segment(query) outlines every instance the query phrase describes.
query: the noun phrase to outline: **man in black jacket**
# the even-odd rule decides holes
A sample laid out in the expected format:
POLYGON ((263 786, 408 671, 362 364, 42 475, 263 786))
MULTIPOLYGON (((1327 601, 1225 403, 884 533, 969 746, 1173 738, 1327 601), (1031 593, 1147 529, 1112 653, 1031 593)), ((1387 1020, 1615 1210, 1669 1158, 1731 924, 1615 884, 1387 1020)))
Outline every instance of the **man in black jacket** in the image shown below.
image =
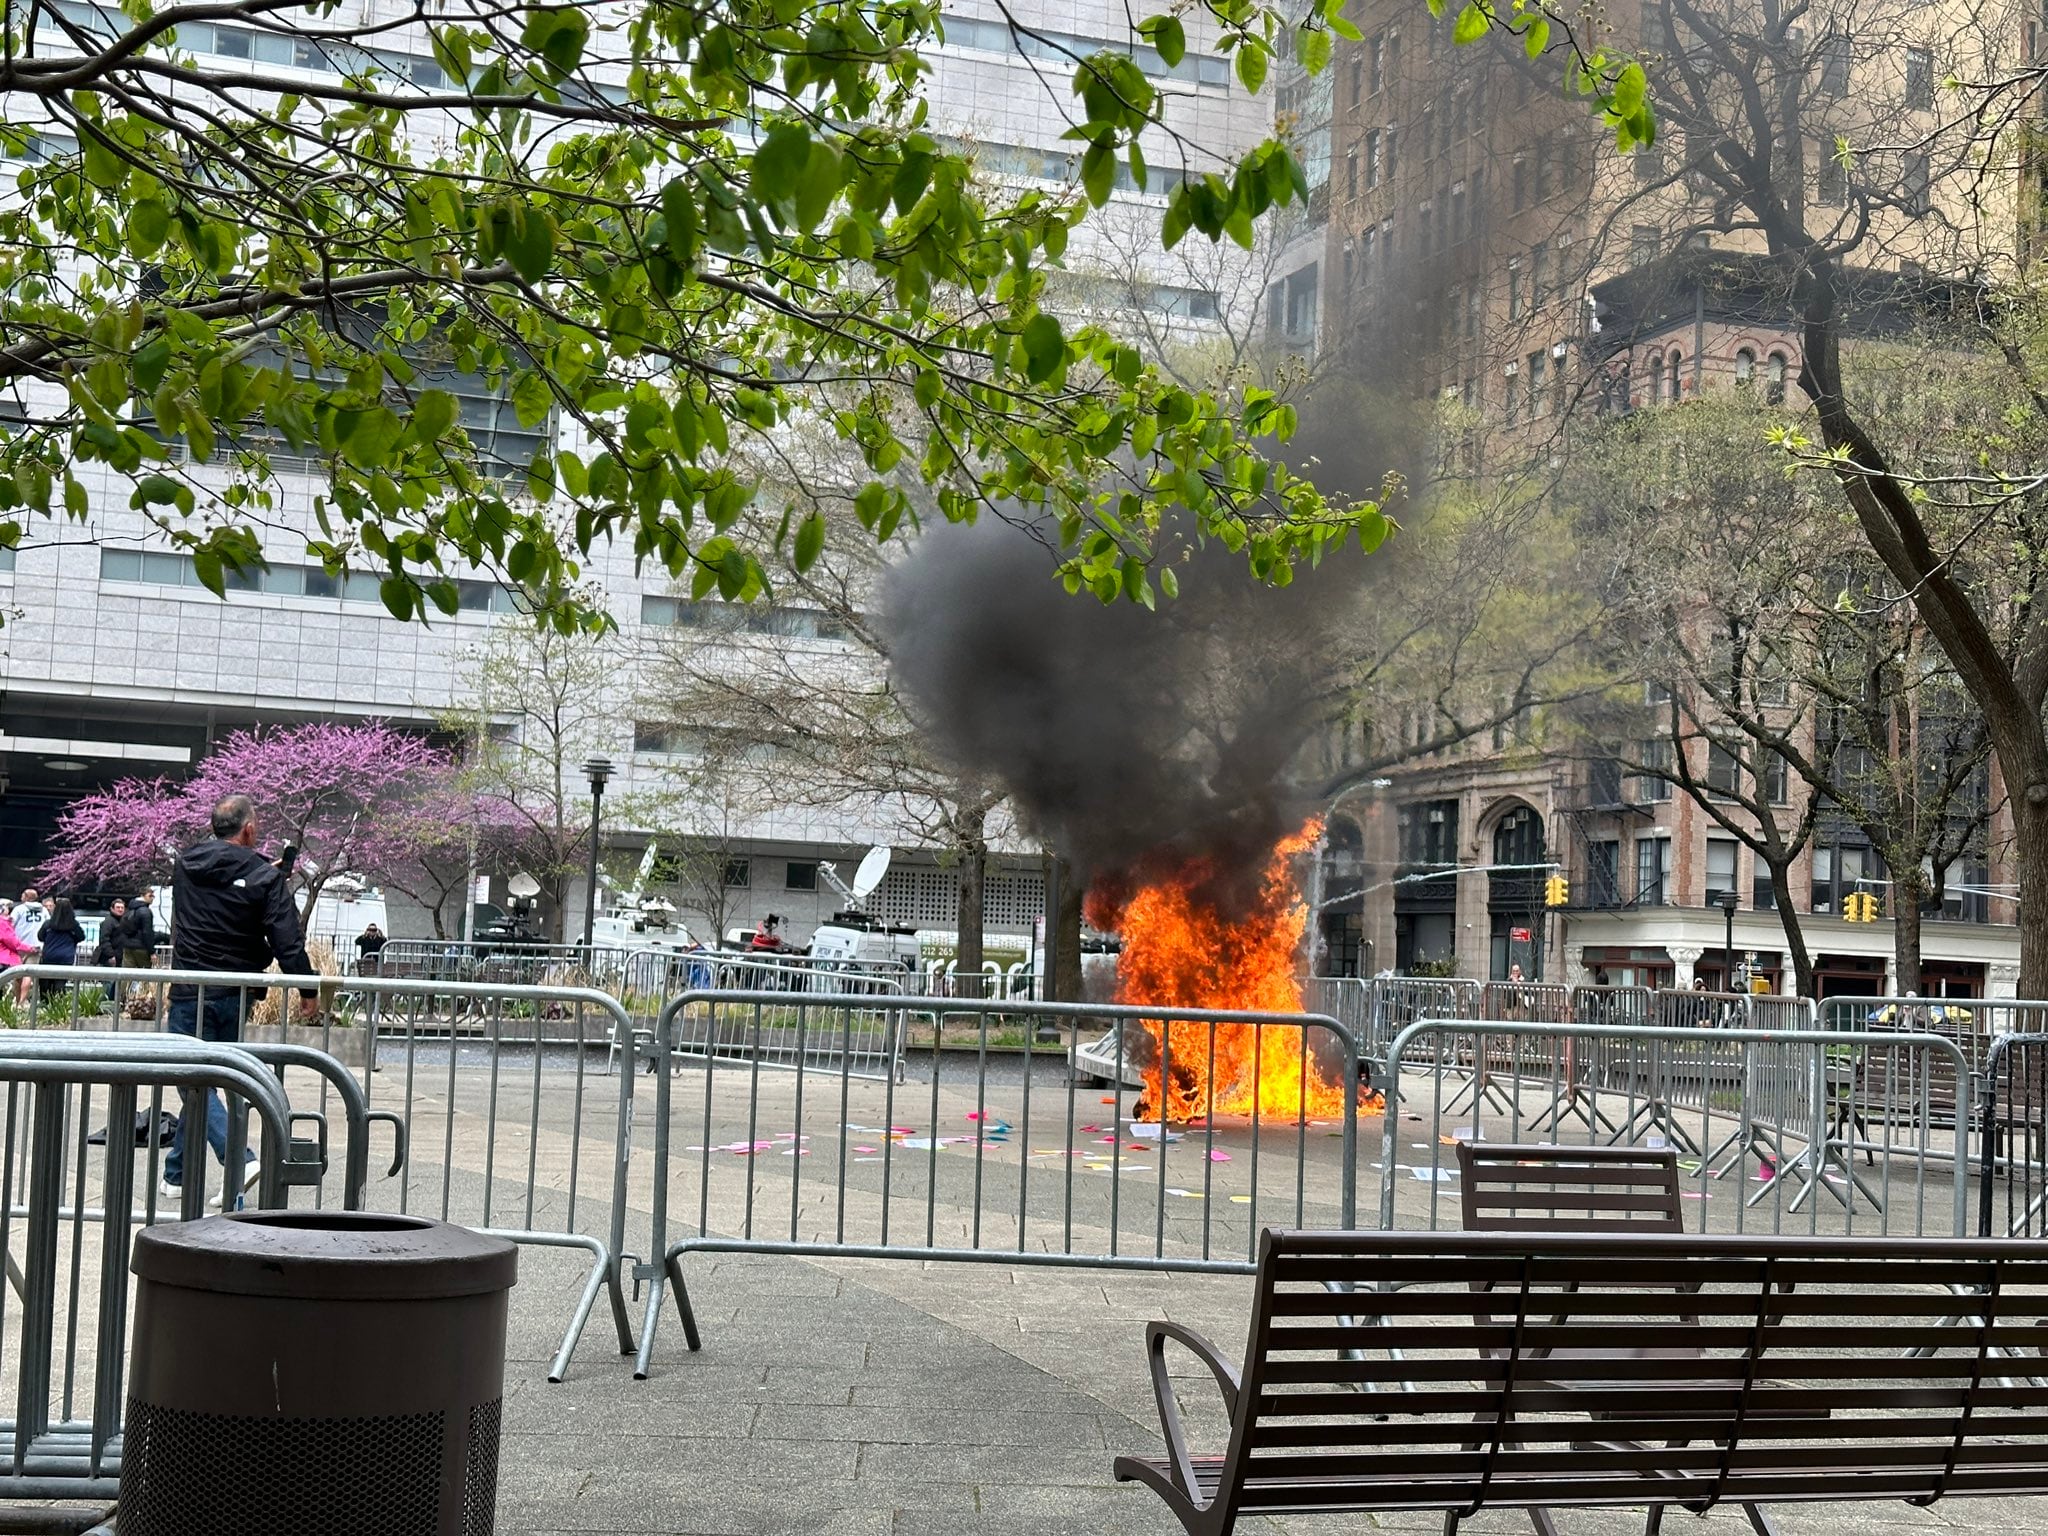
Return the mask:
MULTIPOLYGON (((253 804, 247 795, 224 796, 211 810, 212 837, 185 850, 177 859, 173 879, 173 969, 227 972, 261 972, 274 960, 285 974, 314 974, 284 871, 255 851, 257 827, 253 804)), ((236 1042, 253 993, 242 987, 202 988, 188 984, 171 988, 167 1027, 173 1032, 221 1042, 236 1042)), ((228 1117, 219 1095, 209 1090, 205 1097, 206 1134, 215 1156, 226 1162, 228 1117)), ((163 1163, 164 1192, 175 1197, 182 1187, 184 1137, 174 1139, 163 1163)), ((302 1014, 317 1013, 317 991, 305 990, 299 1003, 302 1014)), ((185 1093, 185 1115, 198 1113, 198 1093, 185 1093)), ((244 1186, 253 1181, 255 1162, 251 1154, 244 1186)))

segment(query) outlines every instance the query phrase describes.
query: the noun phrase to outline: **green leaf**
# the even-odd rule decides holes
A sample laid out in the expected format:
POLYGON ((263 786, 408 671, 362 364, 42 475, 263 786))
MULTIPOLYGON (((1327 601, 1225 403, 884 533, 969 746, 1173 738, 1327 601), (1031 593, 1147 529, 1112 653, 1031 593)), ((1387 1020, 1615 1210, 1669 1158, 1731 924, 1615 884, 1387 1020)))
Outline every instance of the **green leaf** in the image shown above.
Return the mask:
POLYGON ((129 250, 138 258, 147 259, 155 254, 168 238, 172 225, 171 211, 161 201, 151 199, 133 204, 129 211, 127 225, 127 239, 129 250))
POLYGON ((545 278, 552 263, 555 247, 555 227, 552 219, 543 208, 523 208, 516 211, 504 238, 504 255, 517 273, 529 283, 537 283, 545 278))
POLYGON ((1157 24, 1151 34, 1153 46, 1169 69, 1177 67, 1185 56, 1186 48, 1185 28, 1179 18, 1170 15, 1156 18, 1157 24))
POLYGON ((1311 74, 1319 73, 1328 65, 1332 51, 1332 37, 1327 30, 1319 28, 1304 28, 1298 37, 1297 54, 1303 67, 1311 74))
POLYGON ((1179 586, 1177 574, 1170 566, 1163 566, 1158 570, 1159 586, 1169 600, 1177 599, 1179 594, 1179 586))
POLYGON ((458 413, 457 402, 451 393, 437 389, 429 389, 421 393, 415 400, 412 411, 412 425, 416 440, 425 443, 439 440, 454 426, 458 413))
POLYGON ((1647 87, 1646 75, 1640 63, 1630 62, 1617 77, 1612 90, 1613 108, 1617 116, 1626 117, 1634 114, 1643 103, 1647 87))
POLYGON ((1538 16, 1530 20, 1524 34, 1524 48, 1526 56, 1532 60, 1538 58, 1548 47, 1550 28, 1548 19, 1538 16))
POLYGON ((401 577, 392 574, 379 582, 379 595, 387 610, 396 618, 402 621, 409 621, 416 611, 418 594, 412 584, 401 577))
POLYGON ((1486 12, 1477 4, 1467 0, 1456 20, 1453 35, 1454 44, 1465 45, 1478 41, 1489 31, 1489 20, 1486 12))
POLYGON ((1247 92, 1256 94, 1265 80, 1270 63, 1264 45, 1247 40, 1239 46, 1236 56, 1236 72, 1239 80, 1247 92))
POLYGON ((1084 153, 1081 172, 1084 189, 1091 203, 1099 208, 1108 201, 1114 186, 1115 163, 1114 152, 1107 141, 1098 140, 1084 153))
POLYGON ((821 514, 812 511, 798 526, 793 553, 793 563, 799 573, 807 572, 816 562, 823 549, 826 535, 826 525, 821 514))
POLYGON ((172 355, 172 344, 167 336, 159 334, 133 354, 131 364, 136 390, 140 393, 153 395, 163 379, 172 355))
POLYGON ((1026 359, 1026 375, 1031 382, 1036 384, 1048 382, 1061 370, 1065 361, 1065 340, 1058 321, 1051 316, 1041 312, 1025 325, 1021 337, 1026 359))

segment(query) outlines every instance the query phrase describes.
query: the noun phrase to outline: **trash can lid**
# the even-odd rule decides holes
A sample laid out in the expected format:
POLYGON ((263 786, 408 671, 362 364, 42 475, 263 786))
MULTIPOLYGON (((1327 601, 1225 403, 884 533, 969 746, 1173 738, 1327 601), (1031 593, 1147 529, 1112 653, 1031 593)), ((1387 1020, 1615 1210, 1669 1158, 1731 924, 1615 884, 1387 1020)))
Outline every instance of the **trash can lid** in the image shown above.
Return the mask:
POLYGON ((136 1236, 131 1268, 139 1278, 171 1286, 246 1296, 367 1300, 429 1300, 499 1292, 516 1283, 517 1253, 512 1242, 450 1224, 408 1215, 320 1210, 262 1210, 218 1215, 190 1222, 146 1226, 136 1236))

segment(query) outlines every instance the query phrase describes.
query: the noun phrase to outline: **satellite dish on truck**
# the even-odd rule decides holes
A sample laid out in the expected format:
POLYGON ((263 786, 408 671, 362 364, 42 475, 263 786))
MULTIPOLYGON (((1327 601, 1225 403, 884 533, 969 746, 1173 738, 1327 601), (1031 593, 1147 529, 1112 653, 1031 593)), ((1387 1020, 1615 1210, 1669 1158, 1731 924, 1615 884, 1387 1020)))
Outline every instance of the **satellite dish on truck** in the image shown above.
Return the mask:
POLYGON ((850 886, 841 878, 835 865, 829 862, 821 863, 819 869, 829 885, 854 909, 859 909, 866 899, 881 882, 891 862, 892 852, 888 847, 878 846, 870 849, 861 862, 850 886))
POLYGON ((516 898, 530 899, 540 894, 540 885, 531 875, 522 871, 514 875, 508 882, 508 893, 516 898))
POLYGON ((879 885, 886 874, 892 860, 892 850, 887 847, 876 846, 867 853, 858 867, 852 885, 852 900, 862 903, 879 885))

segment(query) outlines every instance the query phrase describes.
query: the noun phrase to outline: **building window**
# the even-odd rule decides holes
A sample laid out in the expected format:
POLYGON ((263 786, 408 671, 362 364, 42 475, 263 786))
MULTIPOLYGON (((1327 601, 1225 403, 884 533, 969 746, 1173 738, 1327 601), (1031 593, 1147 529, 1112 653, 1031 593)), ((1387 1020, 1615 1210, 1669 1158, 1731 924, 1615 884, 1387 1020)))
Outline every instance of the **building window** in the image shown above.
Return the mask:
POLYGON ((1511 321, 1521 319, 1523 312, 1523 293, 1521 263, 1519 257, 1509 261, 1507 282, 1508 294, 1508 316, 1511 321))
POLYGON ((1368 226, 1361 231, 1359 238, 1359 258, 1357 270, 1358 280, 1361 285, 1369 281, 1373 264, 1375 240, 1375 230, 1368 226))
POLYGON ((819 867, 817 861, 792 860, 786 863, 784 889, 792 891, 813 891, 817 890, 819 867))
POLYGON ((1753 349, 1745 347, 1736 352, 1734 362, 1734 376, 1738 385, 1748 386, 1753 383, 1756 367, 1756 355, 1753 349))
POLYGON ((1547 299, 1546 278, 1547 250, 1541 242, 1532 246, 1530 253, 1530 306, 1532 310, 1539 309, 1547 299))
POLYGON ((1735 755, 1716 743, 1708 742, 1704 780, 1710 793, 1726 798, 1735 798, 1739 789, 1739 762, 1735 755))
POLYGON ((1908 212, 1917 216, 1927 214, 1930 206, 1930 175, 1929 156, 1924 153, 1908 153, 1903 159, 1903 199, 1908 212))
POLYGON ((1363 58, 1355 54, 1351 59, 1349 68, 1350 100, 1355 108, 1363 99, 1363 58))
POLYGON ((1644 769, 1636 777, 1636 797, 1639 802, 1668 802, 1672 794, 1668 770, 1670 762, 1670 742, 1660 738, 1641 742, 1638 760, 1644 769))
POLYGON ((1640 31, 1642 47, 1647 52, 1667 51, 1671 45, 1671 35, 1663 0, 1640 0, 1640 31))
POLYGON ((1668 359, 1668 390, 1670 400, 1675 404, 1681 399, 1682 389, 1681 381, 1682 365, 1682 353, 1674 348, 1668 359))
POLYGON ((1586 902, 1593 907, 1611 907, 1619 905, 1622 899, 1619 882, 1619 840, 1603 839, 1588 843, 1586 902))
POLYGON ((1436 118, 1434 106, 1423 109, 1421 122, 1422 156, 1425 163, 1433 161, 1436 151, 1436 118))
POLYGON ((1636 224, 1631 227, 1630 250, 1630 266, 1642 266, 1656 260, 1660 254, 1662 234, 1659 226, 1648 224, 1636 224))
POLYGON ((1358 160, 1356 150, 1347 151, 1345 165, 1346 197, 1355 199, 1359 193, 1358 160))
POLYGON ((1376 95, 1384 89, 1386 81, 1386 64, 1387 44, 1384 34, 1372 38, 1368 46, 1369 64, 1369 91, 1376 95))
POLYGON ((1635 844, 1636 878, 1635 899, 1638 905, 1667 905, 1670 898, 1671 841, 1668 836, 1637 837, 1635 844))
POLYGON ((1905 51, 1905 80, 1904 103, 1907 108, 1919 110, 1931 109, 1933 105, 1933 59, 1931 49, 1924 47, 1908 47, 1905 51))
POLYGON ((1775 405, 1784 403, 1786 395, 1787 359, 1785 353, 1774 351, 1766 359, 1766 402, 1775 405))
POLYGON ((1528 377, 1527 381, 1529 412, 1532 421, 1547 414, 1548 402, 1544 387, 1544 374, 1547 360, 1546 355, 1541 349, 1529 354, 1527 359, 1528 377))
POLYGON ((1840 97, 1846 94, 1849 88, 1851 57, 1851 42, 1846 35, 1837 34, 1827 38, 1822 47, 1820 85, 1821 90, 1831 96, 1840 97))
POLYGON ((1553 378, 1554 412, 1561 418, 1565 413, 1567 404, 1566 343, 1558 342, 1551 347, 1551 355, 1553 369, 1553 378))
POLYGON ((1776 895, 1769 864, 1763 858, 1754 858, 1752 870, 1752 888, 1751 905, 1755 910, 1764 911, 1775 910, 1777 906, 1776 895))
POLYGON ((1455 242, 1469 237, 1466 190, 1463 184, 1457 184, 1451 192, 1450 217, 1451 239, 1455 242))
POLYGON ((1816 144, 1816 201, 1824 205, 1839 206, 1846 200, 1847 191, 1846 172, 1832 136, 1816 144))
POLYGON ((1737 891, 1738 855, 1738 843, 1731 838, 1709 837, 1706 842, 1704 902, 1709 906, 1717 905, 1723 892, 1737 891))
POLYGON ((1764 796, 1767 803, 1773 806, 1782 806, 1790 804, 1788 767, 1785 759, 1774 752, 1767 759, 1764 771, 1764 796))
POLYGON ((1519 158, 1513 162, 1511 173, 1511 197, 1513 210, 1520 211, 1526 206, 1527 198, 1528 165, 1526 161, 1519 158))
POLYGON ((1397 129, 1390 125, 1384 131, 1381 175, 1383 180, 1391 181, 1395 174, 1397 129))
POLYGON ((1477 338, 1480 330, 1481 313, 1483 304, 1481 291, 1476 287, 1467 293, 1466 301, 1464 335, 1469 339, 1477 338))
POLYGON ((723 861, 722 882, 725 887, 735 889, 744 889, 750 887, 750 860, 743 858, 730 858, 723 861))
POLYGON ((1368 189, 1379 186, 1381 167, 1381 130, 1375 129, 1367 133, 1365 143, 1365 184, 1368 189))

